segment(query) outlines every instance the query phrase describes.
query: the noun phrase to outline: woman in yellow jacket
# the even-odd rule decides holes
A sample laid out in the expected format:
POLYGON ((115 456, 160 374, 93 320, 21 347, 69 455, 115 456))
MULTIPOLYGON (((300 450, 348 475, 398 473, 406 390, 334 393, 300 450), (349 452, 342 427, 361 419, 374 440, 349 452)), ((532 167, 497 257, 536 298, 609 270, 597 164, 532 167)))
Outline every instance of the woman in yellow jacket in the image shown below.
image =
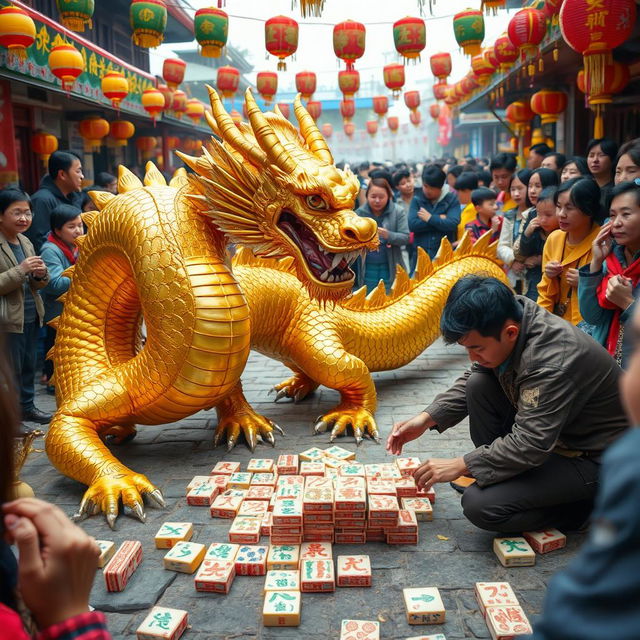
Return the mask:
POLYGON ((544 246, 542 264, 542 278, 538 286, 538 304, 549 311, 564 318, 576 326, 584 321, 580 313, 577 292, 579 268, 590 263, 592 243, 598 233, 603 218, 600 202, 600 189, 597 183, 591 178, 582 177, 569 180, 560 186, 555 196, 559 225, 559 229, 550 234, 544 246))

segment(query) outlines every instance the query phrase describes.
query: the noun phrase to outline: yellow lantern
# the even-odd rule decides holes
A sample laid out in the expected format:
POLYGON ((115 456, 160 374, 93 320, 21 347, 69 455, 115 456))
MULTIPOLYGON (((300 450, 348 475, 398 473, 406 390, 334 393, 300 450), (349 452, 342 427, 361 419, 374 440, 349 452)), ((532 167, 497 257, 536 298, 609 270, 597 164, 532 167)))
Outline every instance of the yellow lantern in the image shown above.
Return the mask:
POLYGON ((141 101, 144 108, 151 117, 155 126, 156 119, 162 112, 165 108, 165 97, 162 92, 155 88, 151 87, 143 91, 141 101))
POLYGON ((104 75, 101 82, 101 88, 103 93, 107 99, 110 99, 113 107, 119 110, 121 101, 128 95, 129 89, 128 81, 122 72, 116 71, 111 71, 104 75))
POLYGON ((192 98, 187 100, 186 109, 186 115, 190 118, 194 125, 198 125, 205 112, 204 105, 201 101, 196 98, 192 98))
POLYGON ((36 33, 35 23, 29 15, 22 9, 16 6, 11 5, 0 9, 0 46, 7 47, 9 52, 21 58, 26 58, 27 53, 26 49, 34 42, 36 33))
POLYGON ((63 89, 68 93, 73 86, 77 78, 81 75, 84 70, 84 61, 80 52, 72 44, 63 44, 52 48, 48 58, 48 63, 51 70, 54 75, 61 80, 63 89))

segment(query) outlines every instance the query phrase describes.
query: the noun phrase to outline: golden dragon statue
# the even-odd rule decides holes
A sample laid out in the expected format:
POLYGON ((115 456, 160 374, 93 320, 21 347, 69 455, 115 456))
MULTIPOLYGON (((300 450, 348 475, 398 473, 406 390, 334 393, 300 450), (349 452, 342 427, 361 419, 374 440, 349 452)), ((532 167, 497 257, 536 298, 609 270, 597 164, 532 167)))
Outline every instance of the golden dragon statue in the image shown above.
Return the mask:
MULTIPOLYGON (((440 334, 440 316, 451 288, 463 275, 481 273, 507 281, 496 257, 497 242, 490 244, 490 234, 485 234, 474 244, 466 233, 455 252, 445 237, 433 262, 422 249, 418 250, 417 268, 412 278, 399 266, 390 293, 386 294, 383 281, 367 296, 365 286, 345 299, 328 306, 315 300, 300 286, 292 258, 265 259, 254 256, 249 250, 242 249, 233 257, 233 272, 248 302, 251 320, 251 348, 283 363, 293 371, 293 376, 274 387, 277 392, 276 401, 284 397, 301 400, 321 385, 337 390, 341 395, 340 404, 316 420, 314 434, 331 429, 331 441, 351 427, 358 445, 366 435, 379 442, 379 433, 375 422, 376 392, 370 372, 394 369, 408 364, 424 351, 440 334)), ((238 389, 232 404, 219 410, 218 414, 233 419, 226 411, 232 411, 243 430, 248 443, 255 442, 254 427, 266 419, 253 411, 238 389)), ((223 433, 219 430, 214 437, 214 444, 221 443, 223 433)))
MULTIPOLYGON (((121 501, 138 519, 145 520, 143 495, 163 505, 162 494, 145 476, 120 463, 103 442, 108 435, 121 440, 135 433, 135 424, 160 424, 173 422, 215 405, 220 413, 217 436, 225 432, 232 444, 241 430, 233 409, 241 392, 240 379, 250 348, 249 306, 228 264, 226 246, 229 241, 252 248, 258 255, 290 259, 290 269, 311 299, 325 304, 349 295, 355 278, 349 266, 361 252, 378 246, 376 222, 360 217, 352 210, 359 187, 355 175, 337 169, 324 139, 298 97, 294 103, 299 130, 279 113, 262 113, 248 90, 245 98, 249 122, 236 127, 214 90, 209 88, 212 112, 206 117, 216 136, 199 159, 187 159, 194 171, 179 188, 169 186, 154 166, 148 164, 144 184, 124 167, 119 168, 118 196, 101 191, 90 194, 100 211, 82 214, 89 231, 79 240, 80 258, 66 273, 71 279, 61 316, 52 322, 58 334, 51 356, 55 364, 57 408, 46 437, 46 450, 53 465, 66 475, 89 486, 80 505, 79 518, 104 511, 110 526, 114 527, 121 501), (143 347, 138 340, 141 317, 146 324, 147 338, 143 347)), ((273 423, 263 418, 253 423, 254 433, 274 444, 273 423)))

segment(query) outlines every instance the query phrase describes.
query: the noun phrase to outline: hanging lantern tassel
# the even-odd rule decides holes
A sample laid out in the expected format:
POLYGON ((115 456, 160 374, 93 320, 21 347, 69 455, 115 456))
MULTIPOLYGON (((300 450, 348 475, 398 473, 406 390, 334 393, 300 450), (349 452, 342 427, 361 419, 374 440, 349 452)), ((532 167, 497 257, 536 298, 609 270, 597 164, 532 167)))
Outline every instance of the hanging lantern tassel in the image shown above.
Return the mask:
POLYGON ((594 123, 594 138, 604 138, 604 112, 605 104, 597 104, 593 106, 595 118, 594 123))
POLYGON ((554 47, 553 51, 552 53, 554 62, 557 62, 559 57, 559 52, 557 44, 554 47))
POLYGON ((599 95, 603 92, 605 84, 605 70, 607 66, 612 64, 613 61, 611 51, 607 51, 603 53, 597 53, 584 56, 584 62, 585 84, 589 89, 589 93, 593 95, 599 95))
POLYGON ((538 65, 538 70, 539 72, 543 72, 544 70, 544 62, 542 56, 539 60, 538 65))

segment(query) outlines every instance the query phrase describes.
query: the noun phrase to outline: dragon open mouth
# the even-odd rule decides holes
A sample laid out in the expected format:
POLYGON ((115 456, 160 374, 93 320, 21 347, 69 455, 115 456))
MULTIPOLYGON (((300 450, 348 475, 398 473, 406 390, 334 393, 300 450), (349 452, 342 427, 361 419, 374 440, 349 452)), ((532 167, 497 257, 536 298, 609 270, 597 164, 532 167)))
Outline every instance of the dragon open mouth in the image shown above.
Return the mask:
POLYGON ((360 255, 360 251, 333 253, 326 250, 320 245, 312 231, 291 213, 283 212, 278 221, 277 225, 299 249, 305 259, 310 270, 314 277, 323 282, 331 283, 348 281, 355 276, 350 267, 360 255))

